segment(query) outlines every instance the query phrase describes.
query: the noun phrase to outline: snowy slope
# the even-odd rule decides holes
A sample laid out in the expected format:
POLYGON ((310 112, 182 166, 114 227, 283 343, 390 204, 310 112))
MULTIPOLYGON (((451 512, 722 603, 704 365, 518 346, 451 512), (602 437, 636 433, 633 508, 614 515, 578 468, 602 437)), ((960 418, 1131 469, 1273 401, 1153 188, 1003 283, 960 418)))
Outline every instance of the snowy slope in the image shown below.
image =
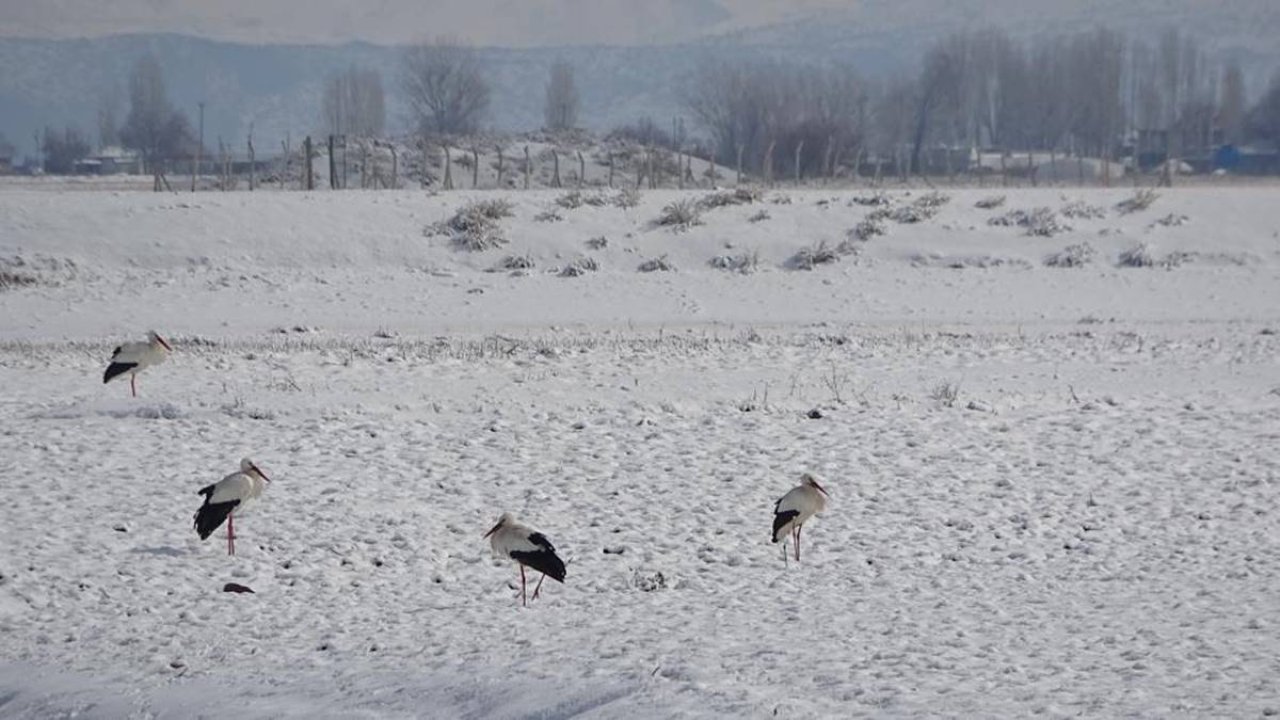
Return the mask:
MULTIPOLYGON (((766 192, 763 202, 709 210, 685 233, 651 225, 677 192, 643 193, 640 206, 563 209, 561 222, 537 222, 559 193, 109 193, 0 191, 0 270, 35 279, 35 285, 0 290, 0 546, 0 717, 167 717, 763 717, 1113 715, 1253 717, 1280 709, 1275 678, 1280 459, 1280 241, 1270 188, 1165 190, 1149 209, 1122 216, 1113 207, 1132 190, 1010 190, 999 210, 974 208, 990 191, 956 191, 933 219, 887 229, 833 264, 791 270, 795 251, 825 240, 833 248, 870 212, 862 191, 766 192), (546 533, 569 562, 568 580, 522 611, 515 567, 492 559, 481 535, 505 509, 546 533), (228 472, 248 454, 275 480, 237 527, 237 557, 224 555, 221 532, 202 544, 190 526, 200 487, 228 472), (772 504, 804 471, 820 474, 834 499, 805 531, 805 564, 787 566, 767 539, 772 504), (508 247, 472 254, 422 230, 473 198, 512 201, 508 247), (140 376, 141 399, 98 379, 110 346, 152 327, 170 334, 175 356, 140 376), (1106 210, 1049 239, 986 223, 1009 210, 1080 201, 1106 210), (1083 268, 1045 268, 1044 256, 1087 241, 1097 253, 1083 268), (757 272, 742 275, 709 267, 712 255, 758 252, 757 272), (1167 267, 1116 267, 1119 254, 1145 240, 1167 267), (525 274, 485 271, 512 253, 535 261, 525 274), (550 270, 587 255, 599 270, 565 278, 550 270), (677 271, 638 273, 641 261, 664 255, 677 271), (253 596, 219 592, 227 581, 252 586, 253 596)), ((897 208, 921 195, 889 192, 897 208)))

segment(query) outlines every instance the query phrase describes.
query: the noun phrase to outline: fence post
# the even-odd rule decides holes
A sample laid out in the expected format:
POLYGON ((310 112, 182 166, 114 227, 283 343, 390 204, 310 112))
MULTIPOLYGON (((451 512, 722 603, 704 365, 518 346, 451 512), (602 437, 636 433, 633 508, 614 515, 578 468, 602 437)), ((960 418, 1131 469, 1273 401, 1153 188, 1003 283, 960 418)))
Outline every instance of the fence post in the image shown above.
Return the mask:
POLYGON ((445 159, 445 172, 442 185, 442 188, 446 190, 452 190, 453 186, 451 174, 451 154, 447 145, 442 146, 445 159))
POLYGON ((478 188, 479 161, 478 154, 478 149, 474 144, 472 147, 473 173, 473 189, 478 188))
POLYGON ((772 186, 772 175, 773 155, 776 144, 776 140, 771 140, 766 150, 765 156, 763 160, 764 168, 764 181, 766 186, 772 186))
POLYGON ((498 145, 497 150, 497 184, 499 188, 504 188, 504 151, 502 147, 498 145))
POLYGON ((252 138, 252 133, 251 131, 247 141, 248 149, 248 154, 250 174, 249 181, 249 190, 254 192, 256 175, 255 170, 255 153, 252 138))
POLYGON ((739 144, 737 147, 736 159, 737 157, 736 168, 736 186, 742 186, 742 180, 743 156, 745 148, 744 144, 739 144))
POLYGON ((523 172, 523 186, 525 190, 528 190, 530 186, 531 160, 528 144, 523 147, 525 160, 523 172))
POLYGON ((578 149, 577 154, 579 162, 579 167, 578 188, 583 188, 585 181, 585 160, 582 152, 578 149))
POLYGON ((796 146, 794 157, 794 167, 795 183, 797 187, 799 187, 801 178, 801 167, 800 162, 802 151, 804 146, 804 142, 802 139, 796 146))
POLYGON ((331 189, 337 189, 337 172, 335 146, 335 135, 329 134, 327 143, 329 160, 329 180, 331 189))

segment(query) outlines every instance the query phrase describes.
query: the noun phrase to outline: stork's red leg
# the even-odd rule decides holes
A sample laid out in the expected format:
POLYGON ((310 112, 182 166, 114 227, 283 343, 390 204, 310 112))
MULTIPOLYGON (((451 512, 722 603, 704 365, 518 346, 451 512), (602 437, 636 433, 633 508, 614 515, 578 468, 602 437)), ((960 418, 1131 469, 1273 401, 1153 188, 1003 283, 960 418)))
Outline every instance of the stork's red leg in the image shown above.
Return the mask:
POLYGON ((523 565, 520 565, 520 570, 522 590, 522 605, 527 607, 526 584, 526 579, 524 567, 523 565))
POLYGON ((798 525, 796 529, 796 558, 799 563, 801 556, 801 549, 800 551, 801 537, 802 525, 798 525))
POLYGON ((545 572, 541 577, 536 587, 533 595, 533 599, 536 600, 539 595, 541 586, 545 577, 545 572))
POLYGON ((136 386, 136 374, 131 373, 131 388, 132 396, 136 398, 137 397, 136 386))
POLYGON ((234 513, 228 515, 228 533, 227 537, 228 541, 228 555, 235 555, 234 538, 234 513))

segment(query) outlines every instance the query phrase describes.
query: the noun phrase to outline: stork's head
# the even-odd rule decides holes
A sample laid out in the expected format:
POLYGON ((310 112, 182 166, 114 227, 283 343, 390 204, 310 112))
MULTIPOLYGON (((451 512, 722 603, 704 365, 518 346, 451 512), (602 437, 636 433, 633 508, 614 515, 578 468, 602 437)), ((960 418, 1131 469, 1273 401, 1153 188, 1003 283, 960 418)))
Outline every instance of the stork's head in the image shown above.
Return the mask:
POLYGON ((149 341, 153 344, 158 344, 168 351, 172 353, 172 348, 168 341, 153 330, 148 332, 149 341))
POLYGON ((243 458, 240 463, 240 471, 247 475, 258 477, 267 482, 271 481, 254 462, 248 458, 243 458))
POLYGON ((802 476, 801 480, 803 485, 813 487, 824 495, 829 497, 829 493, 819 483, 814 475, 806 472, 802 476))
POLYGON ((515 519, 512 513, 508 512, 504 512, 501 516, 498 521, 483 537, 487 538, 492 535, 504 526, 514 523, 515 519))

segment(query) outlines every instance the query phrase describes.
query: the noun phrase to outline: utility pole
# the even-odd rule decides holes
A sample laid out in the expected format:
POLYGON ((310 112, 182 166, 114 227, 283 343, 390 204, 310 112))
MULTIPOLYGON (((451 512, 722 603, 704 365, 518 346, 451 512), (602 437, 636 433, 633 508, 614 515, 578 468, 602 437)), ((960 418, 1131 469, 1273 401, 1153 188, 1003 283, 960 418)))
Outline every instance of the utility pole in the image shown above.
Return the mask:
POLYGON ((205 101, 198 101, 199 113, 199 140, 196 152, 196 167, 192 169, 191 190, 194 193, 196 189, 196 177, 199 173, 202 159, 204 125, 204 113, 205 101))

